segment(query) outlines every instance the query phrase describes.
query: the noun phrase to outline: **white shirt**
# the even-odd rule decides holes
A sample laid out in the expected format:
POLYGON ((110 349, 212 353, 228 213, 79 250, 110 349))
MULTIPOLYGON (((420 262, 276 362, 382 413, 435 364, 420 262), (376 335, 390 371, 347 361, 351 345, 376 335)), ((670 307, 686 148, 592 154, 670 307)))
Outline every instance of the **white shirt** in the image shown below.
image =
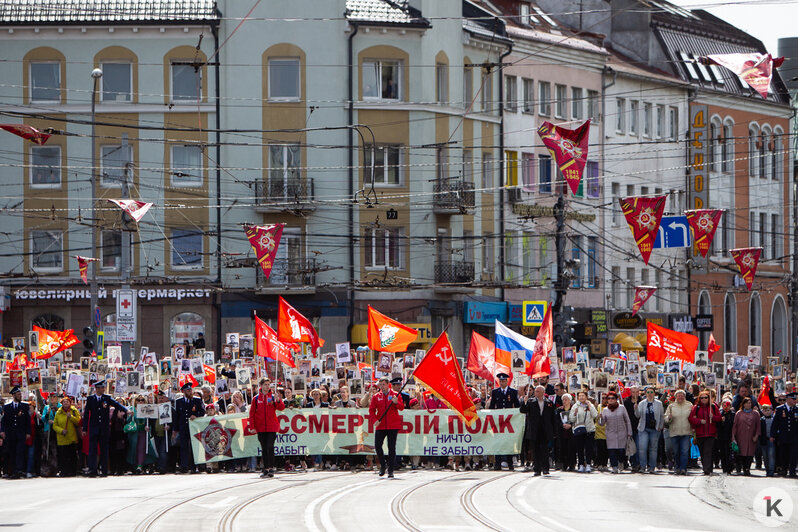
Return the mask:
POLYGON ((537 400, 539 407, 541 413, 542 413, 544 408, 545 400, 543 399, 539 399, 537 400))

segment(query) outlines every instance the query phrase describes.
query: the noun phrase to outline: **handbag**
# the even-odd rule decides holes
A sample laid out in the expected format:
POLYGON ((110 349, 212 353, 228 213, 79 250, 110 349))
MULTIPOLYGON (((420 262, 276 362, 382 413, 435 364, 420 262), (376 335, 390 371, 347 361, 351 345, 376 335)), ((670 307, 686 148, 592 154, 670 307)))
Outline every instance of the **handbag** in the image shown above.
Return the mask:
POLYGON ((734 454, 739 453, 739 446, 736 441, 732 441, 731 445, 731 449, 734 454))
POLYGON ((633 437, 629 436, 627 439, 625 450, 626 457, 633 456, 637 453, 637 449, 635 441, 633 437))
POLYGON ((128 434, 133 433, 138 431, 138 425, 136 421, 135 417, 134 417, 127 423, 123 426, 123 429, 124 433, 128 434))
MULTIPOLYGON (((574 436, 578 436, 583 435, 587 433, 587 430, 585 425, 581 425, 574 428, 573 431, 574 436)), ((587 411, 585 414, 585 423, 587 416, 587 411)), ((578 412, 577 414, 577 422, 578 420, 578 412)))

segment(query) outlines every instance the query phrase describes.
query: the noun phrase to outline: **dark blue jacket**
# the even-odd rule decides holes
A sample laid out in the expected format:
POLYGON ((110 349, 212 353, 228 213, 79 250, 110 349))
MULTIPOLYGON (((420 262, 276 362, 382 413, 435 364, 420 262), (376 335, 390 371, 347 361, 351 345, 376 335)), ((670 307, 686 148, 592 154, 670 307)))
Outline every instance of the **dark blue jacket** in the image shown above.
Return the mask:
POLYGON ((508 386, 506 390, 506 394, 502 391, 500 387, 492 390, 491 395, 490 409, 520 408, 517 390, 508 386))
POLYGON ((778 406, 775 411, 773 424, 771 428, 771 433, 776 439, 776 443, 788 444, 786 443, 794 444, 798 443, 798 405, 792 408, 792 413, 788 412, 788 408, 786 404, 778 406))
POLYGON ((29 405, 24 402, 20 402, 15 410, 13 401, 3 406, 3 417, 0 426, 0 432, 4 432, 7 439, 23 439, 30 431, 30 416, 29 405))
POLYGON ((98 398, 95 393, 87 397, 86 403, 83 414, 83 430, 92 436, 109 434, 110 428, 111 408, 113 407, 117 412, 121 411, 127 413, 127 409, 122 405, 113 399, 110 395, 104 394, 98 398))
POLYGON ((187 400, 185 396, 178 398, 175 402, 175 406, 173 418, 173 427, 177 430, 187 432, 189 428, 188 424, 191 416, 201 417, 205 415, 205 408, 202 399, 195 397, 187 400))

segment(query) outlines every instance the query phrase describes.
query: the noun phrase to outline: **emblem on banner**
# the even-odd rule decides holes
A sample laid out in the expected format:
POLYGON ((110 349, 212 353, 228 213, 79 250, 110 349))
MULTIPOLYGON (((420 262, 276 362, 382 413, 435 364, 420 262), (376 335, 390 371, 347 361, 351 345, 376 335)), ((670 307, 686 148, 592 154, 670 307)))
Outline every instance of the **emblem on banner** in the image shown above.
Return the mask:
POLYGON ((193 436, 200 442, 205 455, 205 460, 208 461, 216 457, 223 456, 233 458, 232 445, 233 438, 238 431, 238 429, 226 428, 214 418, 209 423, 207 427, 193 436))

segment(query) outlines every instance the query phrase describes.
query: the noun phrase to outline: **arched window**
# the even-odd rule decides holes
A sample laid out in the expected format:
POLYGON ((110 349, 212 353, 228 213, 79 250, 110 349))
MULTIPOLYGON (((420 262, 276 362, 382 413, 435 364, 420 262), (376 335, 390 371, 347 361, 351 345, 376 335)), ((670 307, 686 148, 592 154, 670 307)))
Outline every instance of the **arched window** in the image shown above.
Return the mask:
POLYGON ((722 137, 722 125, 719 117, 712 117, 710 124, 710 133, 709 162, 709 168, 711 172, 719 172, 721 167, 723 138, 722 137))
POLYGON ((735 296, 731 293, 727 293, 724 302, 724 343, 723 348, 728 352, 736 352, 737 348, 736 335, 737 325, 736 302, 735 296))
POLYGON ((788 325, 786 308, 782 296, 777 296, 774 301, 773 307, 771 313, 771 347, 770 352, 773 356, 777 356, 781 359, 787 355, 788 351, 788 325))
POLYGON ((761 326, 762 321, 761 302, 760 297, 758 293, 752 293, 749 305, 749 345, 761 346, 762 335, 761 326))
MULTIPOLYGON (((705 291, 702 291, 698 300, 698 314, 712 314, 712 311, 709 293, 705 291)), ((698 334, 700 342, 700 349, 705 350, 708 344, 710 332, 703 331, 698 334)))
POLYGON ((748 149, 749 165, 749 178, 754 178, 759 176, 760 161, 758 155, 758 151, 761 144, 761 140, 759 134, 758 126, 752 125, 749 129, 748 149))
POLYGON ((205 334, 205 319, 198 314, 190 312, 184 312, 173 317, 170 324, 170 331, 171 345, 182 344, 187 340, 190 344, 196 339, 199 333, 205 334))
POLYGON ((50 313, 42 314, 36 317, 31 321, 31 325, 35 325, 44 329, 62 331, 65 327, 65 320, 61 316, 50 313))
POLYGON ((721 167, 723 173, 732 174, 735 168, 734 153, 734 135, 733 128, 734 124, 731 119, 727 118, 724 122, 723 127, 723 136, 721 154, 721 167))
POLYGON ((774 180, 780 180, 783 178, 784 170, 784 140, 783 131, 778 127, 774 132, 773 148, 771 152, 772 161, 771 165, 773 173, 770 177, 774 180))
POLYGON ((759 177, 764 178, 772 178, 775 167, 773 157, 774 152, 773 150, 774 146, 771 131, 768 127, 763 127, 762 136, 759 152, 760 156, 760 173, 759 177))

